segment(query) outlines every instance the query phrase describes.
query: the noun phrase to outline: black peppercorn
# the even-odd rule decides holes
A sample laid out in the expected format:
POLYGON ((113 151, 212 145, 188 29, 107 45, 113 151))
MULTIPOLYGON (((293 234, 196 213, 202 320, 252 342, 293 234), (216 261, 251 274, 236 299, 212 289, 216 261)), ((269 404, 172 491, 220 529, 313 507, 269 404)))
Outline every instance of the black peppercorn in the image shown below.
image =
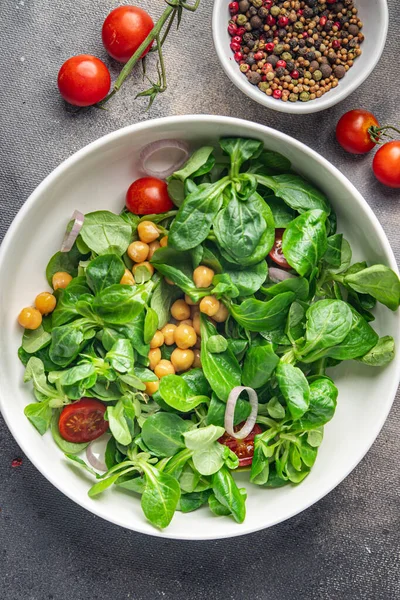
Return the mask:
POLYGON ((295 68, 295 63, 292 61, 287 61, 287 63, 286 67, 289 72, 293 71, 295 68))
POLYGON ((267 57, 266 62, 272 65, 272 66, 274 69, 279 59, 278 56, 274 55, 270 55, 272 56, 267 57))
POLYGON ((252 33, 248 32, 246 32, 243 36, 243 41, 248 44, 249 41, 254 39, 252 33))
POLYGON ((299 39, 298 44, 300 48, 304 48, 306 45, 306 43, 304 39, 299 39))
POLYGON ((253 5, 248 11, 248 13, 249 17, 257 15, 258 11, 257 10, 253 5))
POLYGON ((243 13, 249 10, 250 6, 251 6, 249 0, 240 0, 239 3, 239 11, 243 13))
POLYGON ((303 10, 303 16, 306 18, 312 18, 314 14, 314 13, 313 9, 309 7, 305 7, 303 10))
POLYGON ((280 39, 284 39, 286 37, 287 33, 288 32, 284 29, 279 29, 278 32, 278 36, 280 39))
POLYGON ((250 20, 250 23, 254 30, 255 29, 260 29, 263 25, 263 23, 259 16, 255 15, 257 16, 252 16, 250 20))
POLYGON ((308 51, 305 55, 306 60, 311 61, 315 60, 315 52, 312 51, 308 51))
POLYGON ((283 77, 285 74, 285 68, 281 67, 280 67, 276 69, 276 76, 279 78, 283 77))
POLYGON ((256 42, 254 40, 250 40, 247 42, 247 46, 248 46, 250 50, 254 48, 256 42))
POLYGON ((317 0, 306 0, 306 4, 308 7, 312 7, 312 8, 316 6, 317 4, 317 0))
POLYGON ((289 40, 289 45, 292 50, 298 45, 298 40, 297 38, 293 38, 289 40))
POLYGON ((249 71, 246 75, 250 83, 254 85, 258 85, 261 81, 261 76, 258 72, 254 71, 249 71))
POLYGON ((258 11, 258 15, 261 19, 265 19, 269 13, 268 9, 264 7, 261 7, 258 11))
POLYGON ((313 38, 306 38, 306 44, 309 48, 310 47, 314 46, 314 42, 313 38))
POLYGON ((255 64, 256 62, 254 58, 254 54, 252 53, 250 53, 247 57, 245 61, 246 63, 247 64, 251 66, 255 64))

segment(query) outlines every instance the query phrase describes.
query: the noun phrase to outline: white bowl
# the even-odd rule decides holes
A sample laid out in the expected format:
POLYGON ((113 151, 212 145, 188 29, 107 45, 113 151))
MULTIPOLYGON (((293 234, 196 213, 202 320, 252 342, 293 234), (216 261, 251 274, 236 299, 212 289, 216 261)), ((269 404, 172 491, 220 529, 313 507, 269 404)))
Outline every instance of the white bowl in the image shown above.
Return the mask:
POLYGON ((298 101, 293 103, 274 99, 261 92, 258 87, 250 84, 245 76, 240 72, 238 64, 234 60, 230 45, 231 38, 227 30, 229 19, 228 0, 214 0, 213 18, 212 25, 214 42, 218 57, 227 75, 236 86, 249 97, 268 108, 281 112, 297 114, 306 114, 320 111, 328 108, 343 100, 362 84, 371 73, 379 61, 385 45, 388 27, 388 8, 386 0, 355 0, 355 4, 359 11, 359 15, 364 24, 363 31, 366 40, 361 44, 362 54, 355 60, 354 65, 340 82, 338 86, 325 94, 320 98, 305 103, 298 101))
MULTIPOLYGON (((340 390, 337 412, 332 422, 328 424, 317 461, 309 477, 298 486, 269 490, 248 484, 247 517, 241 526, 227 518, 214 517, 207 508, 188 514, 177 513, 169 527, 161 532, 152 527, 143 516, 138 498, 114 488, 93 501, 87 495, 91 478, 69 463, 54 443, 50 434, 41 437, 23 414, 24 405, 33 401, 30 385, 22 383, 23 369, 16 355, 21 339, 21 330, 16 323, 16 317, 21 307, 31 304, 37 293, 48 288, 44 273, 49 257, 58 250, 68 220, 75 208, 85 212, 102 209, 119 212, 124 203, 125 193, 129 185, 138 175, 138 154, 143 145, 164 138, 182 138, 194 148, 202 144, 216 143, 220 136, 244 136, 261 139, 269 149, 279 151, 289 158, 295 170, 311 180, 327 194, 337 212, 340 230, 352 244, 355 260, 364 259, 373 262, 383 262, 396 270, 395 259, 383 230, 366 202, 346 178, 325 159, 299 142, 275 130, 246 121, 224 117, 202 116, 180 116, 150 121, 127 127, 103 137, 75 154, 49 175, 30 197, 15 219, 2 245, 0 257, 0 345, 2 352, 0 359, 0 408, 10 430, 24 452, 45 477, 72 500, 99 516, 124 527, 148 534, 181 539, 214 539, 244 534, 274 525, 302 511, 324 496, 355 468, 374 441, 384 423, 394 399, 400 372, 400 353, 386 369, 374 369, 355 362, 345 363, 335 370, 334 378, 340 390)), ((381 306, 377 309, 375 326, 379 334, 392 334, 400 348, 400 316, 381 306)), ((240 481, 246 482, 247 474, 239 474, 240 481)))

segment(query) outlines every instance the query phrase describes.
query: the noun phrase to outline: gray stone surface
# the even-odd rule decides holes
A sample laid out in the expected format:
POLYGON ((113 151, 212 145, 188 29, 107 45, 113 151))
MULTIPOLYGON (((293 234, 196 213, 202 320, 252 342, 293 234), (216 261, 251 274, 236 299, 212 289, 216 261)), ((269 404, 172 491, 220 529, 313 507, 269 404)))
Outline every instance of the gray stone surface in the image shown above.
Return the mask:
MULTIPOLYGON (((22 468, 11 468, 11 460, 21 452, 0 417, 0 598, 6 600, 90 600, 110 598, 117 600, 188 599, 359 600, 393 600, 400 597, 399 564, 400 537, 399 498, 400 408, 396 402, 385 427, 366 458, 337 489, 304 513, 272 529, 241 538, 217 542, 186 543, 156 539, 120 529, 88 513, 63 496, 42 477, 25 457, 22 468)), ((360 189, 380 220, 399 260, 400 192, 386 189, 376 182, 370 170, 371 157, 349 157, 335 144, 333 131, 336 120, 347 109, 362 106, 372 110, 385 122, 399 122, 399 86, 400 16, 397 0, 389 0, 391 19, 387 48, 375 72, 347 101, 317 116, 288 116, 261 108, 242 95, 226 78, 215 55, 210 31, 212 0, 204 0, 197 16, 186 15, 180 33, 172 36, 166 51, 171 87, 147 114, 144 101, 133 101, 133 96, 143 85, 137 71, 106 112, 94 110, 74 116, 67 112, 57 93, 56 78, 59 65, 71 55, 84 52, 96 54, 109 63, 114 77, 118 67, 106 58, 99 34, 104 16, 117 4, 109 0, 0 0, 0 76, 0 233, 2 238, 15 215, 30 193, 60 162, 91 141, 126 124, 169 114, 202 113, 231 115, 267 124, 302 140, 333 162, 360 189)), ((164 6, 163 0, 140 0, 155 16, 164 6)))

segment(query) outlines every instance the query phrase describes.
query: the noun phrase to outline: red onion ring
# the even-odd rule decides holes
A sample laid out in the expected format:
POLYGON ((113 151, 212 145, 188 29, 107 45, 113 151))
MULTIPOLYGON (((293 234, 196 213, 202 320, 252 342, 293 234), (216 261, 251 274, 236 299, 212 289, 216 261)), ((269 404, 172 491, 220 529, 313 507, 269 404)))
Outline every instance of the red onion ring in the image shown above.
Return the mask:
POLYGON ((74 244, 79 234, 84 222, 84 216, 80 211, 75 210, 72 216, 74 222, 71 230, 66 232, 61 246, 61 252, 69 252, 74 244))
POLYGON ((291 273, 290 273, 285 270, 273 267, 270 267, 268 273, 270 280, 274 283, 278 283, 291 278, 295 278, 296 276, 291 273))
POLYGON ((186 161, 190 153, 188 144, 182 140, 172 139, 164 139, 149 144, 142 148, 139 157, 140 165, 145 174, 162 179, 164 179, 179 169, 186 161), (179 149, 182 153, 182 157, 167 168, 158 170, 154 168, 153 169, 147 166, 146 165, 151 157, 157 152, 164 149, 179 149))
POLYGON ((100 437, 92 441, 86 449, 86 453, 87 459, 91 466, 96 469, 102 471, 107 471, 107 467, 105 463, 105 453, 107 444, 111 436, 109 434, 105 434, 100 437))
POLYGON ((258 397, 256 392, 253 388, 242 386, 237 386, 231 390, 227 403, 225 413, 224 426, 227 433, 236 439, 245 439, 251 432, 256 422, 258 411, 258 397), (247 391, 251 407, 251 412, 243 427, 237 432, 234 431, 234 416, 236 404, 239 397, 243 391, 247 391))

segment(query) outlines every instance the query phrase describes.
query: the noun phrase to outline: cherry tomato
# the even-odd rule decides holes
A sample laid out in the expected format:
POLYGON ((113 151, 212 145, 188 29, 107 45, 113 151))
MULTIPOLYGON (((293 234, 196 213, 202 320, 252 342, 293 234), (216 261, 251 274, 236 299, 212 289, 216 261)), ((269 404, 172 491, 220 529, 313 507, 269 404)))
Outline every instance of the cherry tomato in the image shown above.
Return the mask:
POLYGON ((374 148, 375 144, 371 139, 368 129, 371 127, 375 127, 379 128, 379 123, 373 114, 365 110, 357 109, 345 113, 340 119, 336 128, 336 138, 340 145, 348 152, 355 154, 363 154, 369 152, 374 148))
POLYGON ((174 208, 173 204, 169 197, 167 189, 167 185, 165 181, 152 177, 143 177, 132 183, 127 192, 126 199, 126 205, 128 210, 133 213, 138 215, 155 214, 166 212, 174 208))
POLYGON ((81 107, 93 105, 104 99, 110 90, 111 80, 110 74, 105 64, 99 59, 91 55, 77 55, 67 60, 60 69, 58 76, 58 87, 62 97, 70 104, 81 107))
POLYGON ((275 234, 275 240, 274 245, 272 249, 269 254, 270 258, 277 264, 281 267, 286 269, 290 269, 291 267, 284 257, 282 249, 282 237, 285 230, 283 229, 276 229, 275 234))
POLYGON ((389 187, 396 188, 400 188, 400 141, 397 140, 386 143, 380 147, 374 157, 373 164, 373 170, 376 177, 380 182, 389 187))
MULTIPOLYGON (((148 13, 142 9, 134 6, 129 5, 127 6, 121 6, 113 10, 107 17, 104 22, 102 30, 102 38, 104 46, 111 57, 122 63, 126 63, 144 41, 154 26, 154 22, 148 13)), ((141 56, 145 56, 150 49, 152 44, 151 43, 141 56)))
POLYGON ((67 441, 77 443, 82 443, 89 442, 99 437, 107 431, 109 422, 104 419, 104 415, 106 408, 99 400, 91 398, 83 398, 77 402, 66 406, 62 411, 59 420, 59 429, 61 437, 67 441))
MULTIPOLYGON (((250 434, 245 438, 241 440, 238 440, 226 433, 218 440, 222 444, 227 446, 239 457, 239 467, 243 467, 251 465, 254 453, 254 437, 262 432, 261 427, 257 424, 256 424, 250 434)), ((235 430, 239 430, 243 424, 242 424, 235 428, 235 430)))

